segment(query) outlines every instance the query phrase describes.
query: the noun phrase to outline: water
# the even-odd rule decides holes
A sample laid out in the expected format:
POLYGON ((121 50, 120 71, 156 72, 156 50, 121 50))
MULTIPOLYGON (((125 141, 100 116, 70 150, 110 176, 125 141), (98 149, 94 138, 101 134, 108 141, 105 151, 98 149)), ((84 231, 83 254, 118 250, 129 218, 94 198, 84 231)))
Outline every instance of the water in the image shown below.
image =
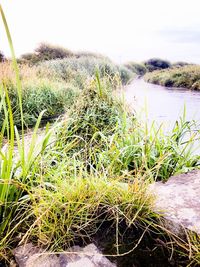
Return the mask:
MULTIPOLYGON (((154 121, 159 127, 162 123, 162 127, 165 133, 168 133, 174 126, 175 122, 180 120, 180 117, 183 117, 184 107, 186 108, 186 115, 185 117, 186 121, 190 121, 195 120, 197 124, 194 124, 192 128, 193 132, 188 132, 184 137, 183 141, 189 140, 192 134, 200 132, 200 92, 193 91, 185 89, 175 88, 169 88, 165 87, 144 82, 142 79, 136 79, 133 83, 126 87, 125 92, 125 97, 126 101, 130 106, 132 110, 140 114, 141 118, 150 125, 154 121)), ((200 145, 199 134, 195 138, 193 145, 193 154, 200 155, 200 145)))
MULTIPOLYGON (((186 121, 195 120, 200 123, 200 92, 177 88, 169 88, 165 87, 144 82, 142 79, 137 79, 125 89, 125 99, 130 105, 132 109, 138 111, 143 110, 147 110, 146 114, 148 114, 148 120, 151 121, 155 120, 158 124, 162 123, 169 127, 173 126, 176 121, 183 115, 184 104, 186 108, 186 121)), ((145 113, 143 112, 143 118, 145 113)))

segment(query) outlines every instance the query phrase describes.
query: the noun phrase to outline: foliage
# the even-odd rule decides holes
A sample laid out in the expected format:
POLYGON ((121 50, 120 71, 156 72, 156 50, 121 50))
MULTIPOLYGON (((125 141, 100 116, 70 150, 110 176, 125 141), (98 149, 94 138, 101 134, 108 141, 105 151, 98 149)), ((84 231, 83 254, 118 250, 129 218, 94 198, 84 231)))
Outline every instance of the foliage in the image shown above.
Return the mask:
MULTIPOLYGON (((23 117, 23 122, 25 126, 34 126, 40 113, 45 110, 43 117, 44 120, 54 118, 60 115, 68 108, 73 104, 74 100, 78 93, 76 89, 71 86, 67 85, 62 85, 58 83, 47 82, 43 83, 42 81, 34 84, 30 82, 25 84, 23 87, 22 94, 23 117)), ((8 91, 12 109, 14 122, 17 127, 21 127, 21 119, 19 102, 17 96, 17 91, 15 85, 10 82, 7 86, 8 91)), ((0 113, 0 127, 2 127, 5 118, 5 114, 3 110, 0 113)))
POLYGON ((135 77, 135 73, 133 72, 125 66, 121 65, 119 65, 118 68, 119 74, 122 84, 127 84, 135 77))
POLYGON ((4 62, 6 59, 6 58, 2 51, 0 51, 0 62, 4 62))
POLYGON ((181 67, 189 65, 193 65, 194 64, 190 64, 186 62, 182 61, 179 61, 174 63, 170 66, 173 67, 181 67))
POLYGON ((153 180, 166 180, 173 174, 193 169, 199 166, 199 157, 193 156, 192 149, 195 139, 199 139, 199 133, 191 131, 193 122, 189 123, 184 120, 184 117, 177 123, 171 133, 164 134, 162 128, 158 129, 153 125, 144 125, 135 117, 128 115, 122 102, 115 100, 110 93, 108 85, 101 83, 99 86, 92 84, 90 88, 86 88, 81 95, 82 101, 78 101, 69 113, 70 120, 66 121, 58 132, 58 146, 62 149, 72 141, 77 146, 73 146, 72 150, 68 150, 67 155, 76 153, 80 160, 95 168, 99 171, 103 170, 112 175, 121 175, 125 172, 130 172, 134 175, 139 170, 144 176, 146 172, 153 180), (184 142, 185 135, 190 141, 184 142))
POLYGON ((148 71, 151 72, 156 70, 169 68, 171 67, 171 63, 165 60, 157 58, 152 58, 144 62, 144 64, 148 71))
POLYGON ((200 66, 196 65, 187 65, 182 67, 172 68, 164 70, 156 71, 152 73, 149 73, 145 75, 145 79, 146 81, 158 84, 165 86, 174 87, 179 87, 191 89, 198 90, 200 89, 200 82, 199 84, 200 76, 200 66))
POLYGON ((109 58, 105 56, 100 54, 87 51, 79 51, 75 53, 74 52, 74 56, 77 58, 86 57, 92 58, 93 57, 99 59, 103 59, 108 61, 110 60, 109 58))
POLYGON ((42 64, 43 67, 47 68, 52 71, 57 78, 68 82, 70 81, 74 84, 82 89, 85 85, 85 81, 95 76, 95 74, 98 70, 100 78, 107 77, 112 81, 118 77, 124 85, 129 82, 134 75, 127 69, 123 67, 116 65, 109 60, 99 58, 91 57, 81 57, 79 58, 71 58, 60 60, 53 60, 42 64))
MULTIPOLYGON (((198 165, 199 158, 192 156, 192 146, 194 139, 198 138, 198 131, 194 134, 188 123, 182 120, 175 127, 169 136, 165 136, 160 129, 141 124, 137 118, 127 113, 125 104, 113 96, 113 90, 116 86, 115 79, 120 74, 119 67, 109 62, 103 62, 96 59, 91 62, 85 59, 70 61, 51 61, 35 69, 33 80, 26 80, 23 75, 21 79, 15 56, 11 38, 3 11, 0 5, 0 12, 4 22, 13 58, 14 73, 16 77, 15 83, 8 67, 9 77, 3 77, 0 89, 0 110, 4 116, 1 127, 0 146, 0 257, 4 256, 7 251, 18 244, 18 239, 21 243, 31 240, 57 251, 80 240, 84 242, 96 234, 102 227, 114 229, 115 250, 118 257, 122 251, 120 239, 131 227, 135 230, 133 236, 134 241, 130 245, 132 251, 139 246, 143 237, 148 238, 153 234, 160 241, 163 236, 164 248, 171 242, 173 247, 183 250, 190 255, 195 249, 180 239, 176 240, 163 225, 159 216, 153 210, 153 200, 148 191, 147 187, 152 178, 166 179, 173 173, 191 169, 198 165), (50 129, 46 128, 40 142, 37 142, 37 133, 44 111, 39 114, 40 110, 46 109, 49 114, 62 110, 62 102, 65 97, 67 87, 72 85, 66 77, 68 72, 67 65, 76 74, 82 71, 90 79, 85 85, 80 97, 66 115, 65 120, 50 129), (26 122, 26 111, 38 117, 31 138, 25 147, 25 141, 24 122, 26 122), (15 123, 16 111, 18 116, 22 130, 20 135, 15 123), (53 67, 48 73, 49 81, 43 74, 43 66, 53 67), (7 132, 7 147, 3 147, 3 135, 7 132), (183 137, 187 133, 191 134, 189 141, 184 141, 183 137), (37 82, 38 75, 42 75, 42 79, 37 82), (55 75, 49 75, 56 68, 55 75), (53 65, 58 62, 58 66, 53 65)), ((151 250, 148 246, 149 256, 155 250, 155 245, 151 250)), ((194 261, 199 263, 197 252, 194 261)))
POLYGON ((59 46, 54 46, 46 43, 42 43, 35 49, 34 53, 27 53, 21 56, 20 61, 25 63, 34 64, 35 64, 42 61, 46 61, 54 59, 61 59, 74 56, 73 55, 73 53, 69 50, 59 46))
POLYGON ((125 64, 125 68, 126 67, 129 69, 133 72, 139 75, 144 75, 147 71, 147 70, 144 64, 140 63, 133 62, 129 62, 125 64))

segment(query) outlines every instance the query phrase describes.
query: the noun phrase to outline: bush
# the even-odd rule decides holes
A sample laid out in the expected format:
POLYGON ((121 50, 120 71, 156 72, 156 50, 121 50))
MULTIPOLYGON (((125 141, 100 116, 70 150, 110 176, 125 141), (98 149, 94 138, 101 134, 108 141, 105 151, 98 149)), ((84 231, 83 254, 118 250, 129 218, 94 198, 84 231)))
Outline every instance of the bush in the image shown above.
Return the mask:
POLYGON ((151 59, 150 59, 144 62, 144 64, 148 71, 151 72, 155 70, 164 69, 171 67, 171 63, 165 60, 164 60, 157 58, 153 58, 151 59))
POLYGON ((2 51, 0 51, 0 62, 4 62, 6 59, 6 58, 2 51))
POLYGON ((85 57, 94 58, 101 59, 109 61, 111 60, 107 57, 103 55, 91 52, 85 51, 80 51, 75 53, 74 52, 74 56, 77 58, 85 57))
POLYGON ((24 63, 22 62, 33 64, 35 64, 42 61, 46 61, 54 59, 61 59, 71 57, 73 56, 73 53, 69 50, 59 46, 55 46, 45 43, 41 43, 35 50, 33 53, 27 53, 21 56, 20 61, 20 62, 24 63))
POLYGON ((181 67, 189 65, 189 63, 181 61, 177 62, 176 62, 171 65, 171 67, 181 67))

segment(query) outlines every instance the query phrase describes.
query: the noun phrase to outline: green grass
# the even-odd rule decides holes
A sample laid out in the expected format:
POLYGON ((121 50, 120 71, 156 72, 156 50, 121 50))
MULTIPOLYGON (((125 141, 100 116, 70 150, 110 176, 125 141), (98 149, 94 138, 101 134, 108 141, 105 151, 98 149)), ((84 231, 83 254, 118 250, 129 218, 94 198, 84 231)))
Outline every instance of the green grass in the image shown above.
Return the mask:
POLYGON ((187 88, 193 90, 199 90, 200 88, 200 66, 196 65, 185 65, 187 66, 174 67, 164 70, 160 70, 149 73, 147 73, 144 77, 146 81, 157 84, 170 87, 176 87, 187 88))
MULTIPOLYGON (((126 84, 134 78, 135 73, 123 66, 114 64, 113 62, 108 59, 104 58, 96 58, 92 56, 83 56, 79 58, 71 58, 59 60, 53 60, 48 62, 42 63, 41 67, 42 66, 51 70, 58 79, 62 79, 67 82, 72 81, 80 88, 84 88, 85 80, 95 76, 96 71, 99 71, 100 78, 107 77, 114 82, 118 77, 122 84, 126 84)), ((118 84, 115 85, 118 86, 118 84)))
MULTIPOLYGON (((43 117, 43 119, 50 119, 54 117, 58 116, 64 113, 73 103, 78 94, 78 90, 72 86, 64 84, 55 83, 46 81, 45 83, 41 81, 41 82, 34 83, 30 82, 23 87, 22 94, 23 118, 23 124, 27 127, 33 127, 37 120, 40 113, 45 110, 43 117)), ((21 124, 20 105, 19 101, 17 97, 18 93, 17 93, 15 85, 11 83, 7 85, 13 113, 14 124, 19 128, 21 128, 21 124)), ((2 126, 5 118, 5 112, 2 110, 0 113, 0 127, 2 126)))
POLYGON ((154 199, 148 193, 148 184, 153 180, 166 180, 170 175, 197 167, 199 163, 199 157, 192 154, 192 147, 194 140, 199 138, 198 132, 193 133, 190 125, 183 119, 175 125, 173 131, 166 136, 161 128, 157 129, 154 125, 149 126, 142 124, 136 116, 128 113, 124 102, 114 97, 113 92, 120 83, 121 75, 127 81, 127 70, 116 66, 109 62, 104 62, 100 59, 95 58, 91 61, 87 58, 53 61, 43 63, 37 68, 42 78, 37 82, 31 83, 20 79, 20 72, 16 63, 12 42, 4 14, 0 5, 0 10, 4 23, 13 57, 13 64, 16 75, 15 81, 11 83, 5 80, 1 86, 0 110, 4 117, 1 128, 0 151, 0 257, 9 259, 12 248, 29 240, 57 252, 76 242, 90 240, 100 229, 108 227, 114 231, 114 253, 119 256, 121 252, 127 255, 129 251, 123 251, 121 241, 127 230, 134 229, 133 241, 129 245, 129 249, 133 250, 138 247, 143 239, 147 239, 154 235, 156 239, 163 238, 167 247, 170 241, 172 253, 174 248, 190 256, 192 248, 193 261, 199 263, 198 250, 197 246, 190 246, 194 238, 189 243, 177 237, 164 228, 161 216, 157 215, 153 210, 154 199), (59 105, 63 101, 69 101, 69 108, 63 121, 55 123, 51 128, 47 127, 41 141, 37 144, 37 133, 42 118, 45 114, 44 108, 49 115, 56 114, 64 110, 65 104, 59 105), (28 149, 25 145, 24 125, 30 114, 35 116, 31 120, 34 128, 28 149), (48 82, 43 75, 44 67, 53 74, 48 82), (3 148, 3 135, 7 137, 7 149, 3 148), (79 86, 82 90, 77 98, 74 93, 79 86), (191 136, 187 142, 184 138, 185 134, 191 136), (66 96, 67 88, 72 88, 71 92, 66 96), (20 126, 22 130, 20 134, 16 126, 20 126), (18 98, 14 104, 12 100, 18 98), (12 90, 8 87, 13 84, 12 90), (19 124, 15 123, 18 117, 19 124))

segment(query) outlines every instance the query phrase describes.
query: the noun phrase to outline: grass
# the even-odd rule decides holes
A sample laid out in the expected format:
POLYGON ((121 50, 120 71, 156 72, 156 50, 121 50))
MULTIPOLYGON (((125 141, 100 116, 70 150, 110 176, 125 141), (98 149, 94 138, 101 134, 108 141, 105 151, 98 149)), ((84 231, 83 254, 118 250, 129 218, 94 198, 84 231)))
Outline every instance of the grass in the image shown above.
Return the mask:
POLYGON ((125 64, 125 68, 126 67, 133 72, 134 72, 139 75, 144 75, 147 71, 147 69, 144 64, 140 63, 133 62, 129 62, 125 64))
POLYGON ((125 84, 135 77, 135 73, 123 66, 114 64, 113 62, 108 59, 104 58, 96 58, 92 56, 83 56, 78 58, 74 57, 72 58, 53 60, 45 63, 41 63, 42 66, 49 69, 54 72, 55 76, 62 79, 67 82, 73 80, 74 80, 75 84, 82 88, 84 87, 84 83, 85 79, 89 79, 90 77, 94 77, 97 70, 99 72, 100 78, 107 77, 111 80, 115 80, 117 78, 121 79, 122 84, 125 84))
MULTIPOLYGON (((162 224, 162 218, 153 211, 154 199, 149 194, 147 189, 150 182, 157 179, 166 180, 170 175, 197 167, 199 163, 199 157, 192 154, 192 147, 194 140, 198 138, 198 131, 194 134, 191 130, 190 125, 182 119, 168 136, 164 135, 161 128, 157 130, 154 125, 150 127, 141 124, 137 117, 130 114, 126 109, 125 103, 113 96, 113 89, 120 85, 120 75, 125 75, 126 69, 121 70, 109 62, 102 63, 102 59, 95 59, 91 60, 85 58, 50 61, 33 68, 34 83, 30 83, 28 75, 21 75, 16 62, 11 38, 3 11, 0 5, 0 10, 4 23, 13 57, 13 64, 16 78, 4 73, 6 79, 0 87, 1 91, 0 108, 4 117, 1 128, 0 157, 0 241, 0 256, 9 259, 12 248, 29 240, 35 243, 50 249, 55 252, 65 249, 68 245, 84 243, 91 240, 99 232, 109 230, 114 231, 112 247, 116 256, 125 255, 139 247, 141 251, 148 247, 146 240, 151 239, 153 235, 165 244, 162 248, 171 244, 170 250, 176 259, 180 252, 185 252, 187 261, 191 253, 189 244, 168 231, 162 224), (63 111, 59 101, 65 97, 64 103, 70 99, 63 93, 62 98, 57 98, 60 93, 64 92, 70 87, 80 89, 79 98, 75 97, 70 104, 64 120, 60 122, 56 122, 52 128, 47 128, 38 146, 37 143, 37 133, 41 120, 45 113, 41 109, 46 109, 49 115, 53 104, 56 110, 63 111), (27 117, 26 111, 35 116, 32 122, 34 128, 28 149, 25 146, 25 139, 24 125, 27 117), (133 238, 128 245, 129 249, 122 249, 123 236, 131 229, 133 238), (8 142, 7 149, 3 149, 3 137, 6 133, 8 142), (51 75, 51 79, 47 80, 44 67, 51 75), (186 133, 191 135, 188 142, 183 138, 186 133), (20 124, 22 130, 20 135, 17 128, 20 124), (178 254, 174 251, 174 247, 179 250, 178 254), (19 98, 13 105, 13 99, 19 98), (15 122, 19 117, 19 125, 15 122), (16 116, 16 111, 21 115, 16 116)), ((192 260, 199 263, 198 250, 197 246, 193 244, 192 249, 194 253, 192 260)), ((155 247, 153 242, 150 247, 149 255, 154 252, 155 247)), ((32 73, 30 69, 26 69, 25 73, 32 73)), ((7 73, 14 74, 7 69, 7 73)))
POLYGON ((160 70, 149 73, 147 73, 144 77, 146 81, 157 84, 170 87, 176 87, 187 88, 193 90, 199 90, 200 88, 200 81, 199 83, 200 77, 200 66, 196 65, 186 65, 184 66, 174 67, 164 70, 160 70))
MULTIPOLYGON (((31 126, 32 127, 34 126, 40 113, 45 109, 45 113, 42 119, 47 119, 61 115, 66 110, 72 105, 80 90, 76 87, 69 83, 65 83, 61 81, 55 79, 48 70, 44 70, 40 68, 35 67, 31 68, 28 66, 24 65, 20 67, 19 72, 21 80, 21 90, 22 102, 21 105, 18 96, 17 86, 15 80, 12 69, 12 65, 9 63, 2 63, 0 67, 1 71, 0 72, 1 79, 3 80, 6 85, 8 91, 12 109, 14 121, 15 125, 19 128, 21 128, 21 117, 20 104, 23 108, 23 124, 27 127, 31 126), (46 78, 50 76, 52 78, 46 78)), ((2 127, 5 116, 3 109, 0 114, 0 125, 2 127)))

